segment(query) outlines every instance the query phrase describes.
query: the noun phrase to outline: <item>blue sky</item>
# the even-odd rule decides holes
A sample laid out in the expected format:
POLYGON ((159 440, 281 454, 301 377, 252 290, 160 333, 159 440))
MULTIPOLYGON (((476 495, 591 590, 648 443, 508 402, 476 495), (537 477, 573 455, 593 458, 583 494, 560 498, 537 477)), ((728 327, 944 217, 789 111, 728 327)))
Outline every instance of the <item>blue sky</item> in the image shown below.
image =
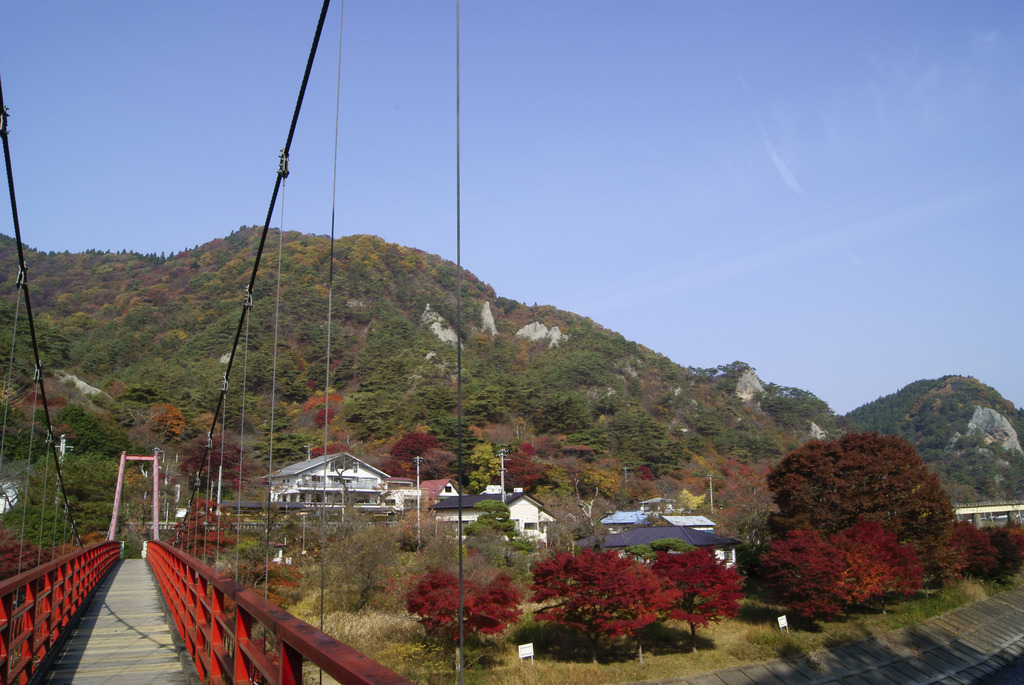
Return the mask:
MULTIPOLYGON (((976 376, 1018 405, 1024 404, 1019 285, 1024 187, 1024 8, 1019 2, 658 2, 463 0, 461 9, 462 263, 502 296, 580 313, 684 365, 708 367, 744 360, 766 381, 811 390, 841 414, 916 380, 952 373, 976 376)), ((11 144, 23 239, 39 250, 178 252, 263 220, 320 4, 303 0, 148 3, 15 0, 5 5, 0 32, 0 76, 10 114, 11 144)), ((344 9, 336 234, 364 233, 455 259, 455 2, 348 0, 344 9)), ((283 222, 286 229, 329 234, 340 3, 334 3, 293 146, 283 222)), ((13 234, 8 210, 0 211, 0 233, 13 234)))

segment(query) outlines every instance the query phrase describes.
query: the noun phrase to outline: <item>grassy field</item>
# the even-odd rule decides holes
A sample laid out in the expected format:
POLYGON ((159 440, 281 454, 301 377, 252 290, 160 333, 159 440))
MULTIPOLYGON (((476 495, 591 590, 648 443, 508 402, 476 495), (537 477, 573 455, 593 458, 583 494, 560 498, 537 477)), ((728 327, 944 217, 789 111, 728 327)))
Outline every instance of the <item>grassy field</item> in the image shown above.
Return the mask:
MULTIPOLYGON (((790 619, 791 633, 780 632, 776 620, 784 611, 755 599, 744 600, 740 615, 698 632, 696 650, 691 651, 687 626, 654 624, 646 629, 642 639, 643 661, 641 665, 635 640, 606 641, 600 663, 593 664, 586 640, 556 626, 534 623, 529 613, 507 635, 466 642, 466 682, 490 685, 518 685, 581 682, 593 685, 665 679, 802 654, 906 627, 1017 585, 992 585, 965 581, 894 605, 886 613, 863 611, 833 622, 821 622, 811 625, 790 619), (534 662, 519 663, 517 645, 532 642, 536 653, 534 662)), ((332 612, 325 619, 325 631, 417 683, 428 685, 453 683, 455 652, 423 642, 424 633, 418 623, 408 617, 372 612, 332 612)), ((317 602, 308 600, 292 608, 296 615, 316 625, 320 622, 317 602)))

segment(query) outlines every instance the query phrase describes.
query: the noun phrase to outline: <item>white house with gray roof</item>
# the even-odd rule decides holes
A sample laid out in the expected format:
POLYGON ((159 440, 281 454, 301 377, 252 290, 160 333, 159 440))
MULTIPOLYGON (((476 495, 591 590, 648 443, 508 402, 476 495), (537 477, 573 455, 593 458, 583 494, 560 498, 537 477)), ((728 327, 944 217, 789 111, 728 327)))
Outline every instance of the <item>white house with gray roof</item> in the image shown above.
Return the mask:
POLYGON ((329 507, 352 507, 369 512, 382 510, 382 496, 385 491, 384 481, 389 475, 346 452, 342 452, 318 457, 294 463, 268 475, 270 482, 271 500, 275 502, 291 502, 317 505, 324 503, 329 507))

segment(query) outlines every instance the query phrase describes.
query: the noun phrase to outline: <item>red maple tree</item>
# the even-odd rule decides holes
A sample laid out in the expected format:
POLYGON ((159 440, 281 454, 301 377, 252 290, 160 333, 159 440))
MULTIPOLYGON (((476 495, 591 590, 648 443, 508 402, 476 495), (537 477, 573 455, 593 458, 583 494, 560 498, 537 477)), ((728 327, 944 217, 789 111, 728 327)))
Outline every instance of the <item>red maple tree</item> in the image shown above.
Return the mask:
POLYGON ((761 559, 761 572, 769 584, 774 598, 796 613, 807 618, 833 618, 843 611, 846 599, 846 590, 842 581, 845 573, 845 561, 822 538, 818 531, 801 529, 791 531, 783 538, 773 541, 769 551, 761 559))
POLYGON ((10 577, 35 566, 39 555, 39 548, 30 541, 21 539, 14 531, 0 524, 0 580, 10 577))
POLYGON ((702 548, 680 553, 659 552, 651 568, 663 580, 667 596, 671 598, 671 603, 664 614, 669 618, 686 622, 690 625, 691 649, 696 645, 696 630, 722 618, 736 616, 739 611, 739 602, 743 597, 742 587, 743 581, 739 573, 716 558, 713 548, 702 548))
POLYGON ((956 523, 953 530, 952 545, 958 554, 960 559, 962 572, 967 575, 983 579, 991 577, 998 564, 996 548, 992 545, 990 537, 986 532, 975 527, 970 522, 962 521, 956 523))
MULTIPOLYGON (((406 607, 409 613, 416 615, 429 636, 443 639, 449 644, 458 639, 458 611, 459 599, 458 576, 441 568, 431 568, 422 574, 406 595, 406 607)), ((480 584, 468 579, 463 579, 463 620, 464 630, 471 633, 493 634, 502 632, 508 625, 517 621, 522 612, 520 606, 522 594, 507 575, 500 573, 487 583, 480 584)))
POLYGON ((921 588, 924 570, 912 545, 899 543, 895 534, 884 530, 880 523, 861 519, 855 526, 833 535, 830 539, 833 548, 839 551, 846 565, 844 581, 847 602, 863 604, 875 599, 879 599, 884 614, 886 597, 892 595, 909 595, 921 588))
POLYGON ((533 601, 546 604, 534 614, 537 621, 548 621, 578 631, 590 639, 594 663, 598 658, 600 637, 637 636, 640 630, 657 619, 659 611, 666 609, 670 598, 650 567, 612 551, 596 552, 587 548, 577 555, 560 551, 534 566, 533 601))
POLYGON ((401 437, 391 448, 389 452, 389 458, 383 465, 386 472, 395 477, 411 477, 416 473, 414 457, 425 457, 428 451, 433 450, 439 447, 436 437, 428 433, 418 432, 410 432, 401 437))
POLYGON ((996 565, 992 575, 994 579, 1003 580, 1016 574, 1024 564, 1024 556, 1022 556, 1022 544, 1024 544, 1024 538, 1019 531, 1015 531, 1002 527, 995 527, 987 530, 991 545, 996 549, 996 565))
POLYGON ((949 544, 954 518, 951 504, 937 477, 923 462, 912 445, 901 437, 866 433, 850 433, 837 440, 829 441, 812 440, 787 454, 770 472, 767 481, 779 510, 769 515, 770 530, 777 536, 796 529, 809 528, 828 536, 851 527, 861 518, 877 520, 901 541, 913 544, 927 572, 938 580, 951 574, 949 544))

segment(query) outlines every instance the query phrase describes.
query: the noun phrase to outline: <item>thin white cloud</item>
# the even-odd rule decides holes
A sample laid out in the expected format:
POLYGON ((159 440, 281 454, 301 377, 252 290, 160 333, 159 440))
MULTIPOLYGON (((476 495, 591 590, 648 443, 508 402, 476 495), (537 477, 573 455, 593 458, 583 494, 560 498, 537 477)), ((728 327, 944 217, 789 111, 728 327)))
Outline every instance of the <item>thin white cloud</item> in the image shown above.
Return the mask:
POLYGON ((772 160, 776 168, 786 185, 795 192, 801 195, 805 194, 802 188, 790 169, 781 156, 774 144, 765 136, 763 139, 764 147, 772 160))

